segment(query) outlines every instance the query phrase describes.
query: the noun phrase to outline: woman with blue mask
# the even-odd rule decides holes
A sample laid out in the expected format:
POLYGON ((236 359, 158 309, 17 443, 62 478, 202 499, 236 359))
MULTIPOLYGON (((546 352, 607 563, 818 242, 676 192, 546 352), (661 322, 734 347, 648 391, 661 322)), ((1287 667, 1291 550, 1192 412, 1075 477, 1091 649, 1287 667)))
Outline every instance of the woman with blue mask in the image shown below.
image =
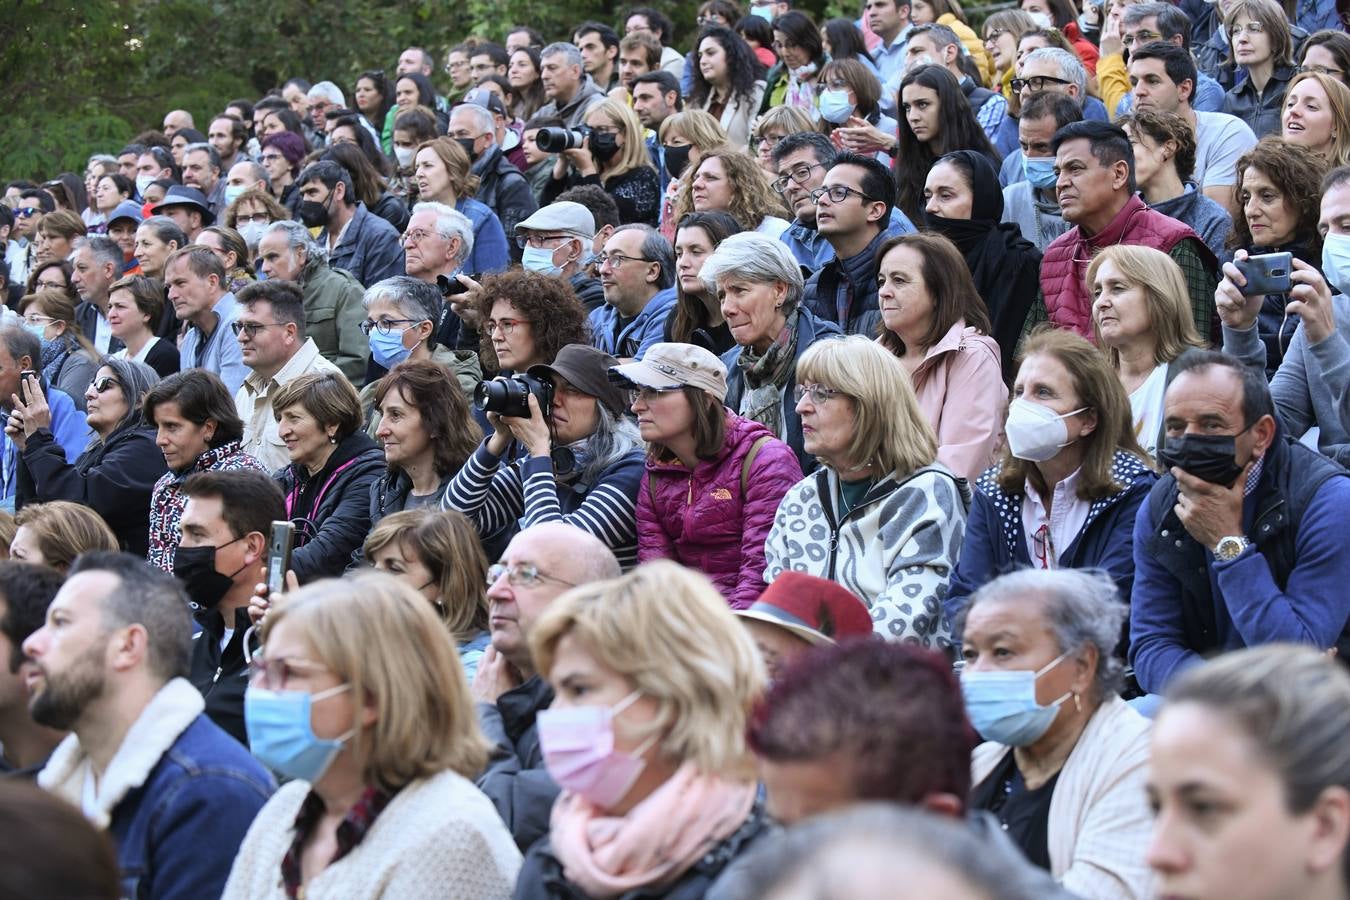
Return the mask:
POLYGON ((995 579, 975 593, 959 624, 964 632, 962 688, 971 725, 986 741, 973 752, 970 808, 990 812, 1032 863, 1048 870, 1069 891, 1080 897, 1153 897, 1153 878, 1144 855, 1153 824, 1144 789, 1149 757, 1149 723, 1118 696, 1123 666, 1115 654, 1128 608, 1107 575, 1066 569, 1057 571, 1024 570, 995 579))
MULTIPOLYGON (((898 125, 896 119, 881 113, 879 105, 883 88, 876 76, 859 58, 834 59, 826 64, 821 73, 821 91, 817 98, 822 131, 832 135, 837 147, 842 144, 844 149, 856 149, 847 141, 843 140, 846 134, 833 135, 834 130, 842 128, 855 129, 867 126, 881 133, 889 143, 894 143, 898 125)), ((891 165, 891 156, 883 149, 875 151, 876 157, 887 165, 891 165)))
MULTIPOLYGON (((34 365, 40 372, 44 384, 54 387, 68 394, 82 413, 85 409, 84 395, 97 370, 99 354, 82 333, 76 320, 75 305, 68 291, 41 290, 21 298, 18 309, 24 328, 38 338, 42 345, 41 360, 34 365)), ((5 406, 9 405, 9 398, 5 398, 5 406)))
POLYGON ((433 606, 412 587, 384 573, 364 573, 301 588, 278 600, 261 624, 262 647, 251 661, 252 675, 244 701, 246 726, 253 755, 289 782, 274 794, 255 819, 236 858, 223 895, 231 900, 277 900, 298 896, 409 897, 440 896, 505 900, 511 896, 521 862, 519 850, 487 797, 472 783, 487 761, 488 745, 477 725, 468 684, 444 627, 433 606))

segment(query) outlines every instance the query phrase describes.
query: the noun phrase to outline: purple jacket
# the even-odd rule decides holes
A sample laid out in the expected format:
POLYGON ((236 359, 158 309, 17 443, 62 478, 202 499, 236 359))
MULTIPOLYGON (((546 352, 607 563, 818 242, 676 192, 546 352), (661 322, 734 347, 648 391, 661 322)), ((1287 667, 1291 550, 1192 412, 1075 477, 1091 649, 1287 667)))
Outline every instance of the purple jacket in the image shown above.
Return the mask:
POLYGON ((782 496, 803 477, 794 451, 762 425, 728 411, 724 444, 713 459, 700 461, 692 472, 678 461, 647 461, 638 496, 636 512, 639 563, 658 558, 669 558, 707 574, 734 609, 750 607, 766 586, 762 578, 765 566, 764 544, 782 496), (746 480, 747 490, 742 496, 741 473, 744 460, 757 439, 771 437, 759 450, 746 480))

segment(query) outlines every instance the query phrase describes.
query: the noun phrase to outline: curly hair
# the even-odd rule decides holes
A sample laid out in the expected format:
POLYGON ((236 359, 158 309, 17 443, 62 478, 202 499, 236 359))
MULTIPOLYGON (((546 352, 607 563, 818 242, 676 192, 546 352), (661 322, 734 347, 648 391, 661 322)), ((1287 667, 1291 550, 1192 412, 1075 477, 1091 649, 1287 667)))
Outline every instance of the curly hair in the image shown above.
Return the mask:
POLYGON ((705 26, 700 32, 694 44, 696 60, 693 69, 693 88, 686 102, 689 106, 701 108, 705 105, 712 91, 712 85, 705 79, 697 62, 697 52, 705 39, 712 39, 721 46, 726 57, 728 84, 728 104, 739 96, 749 98, 754 90, 756 80, 761 77, 762 67, 746 41, 731 28, 713 24, 705 26))
POLYGON ((911 70, 901 82, 901 113, 897 134, 898 146, 895 169, 897 188, 896 206, 912 221, 923 221, 923 191, 928 173, 938 158, 957 150, 973 150, 987 156, 997 169, 1001 158, 979 124, 956 78, 942 66, 924 65, 911 70), (918 139, 903 112, 903 92, 911 85, 927 88, 936 94, 940 126, 938 134, 923 142, 918 139))
MULTIPOLYGON (((733 187, 730 206, 725 210, 735 217, 746 231, 755 231, 767 215, 791 216, 783 204, 782 198, 774 191, 764 170, 755 159, 742 150, 727 144, 704 153, 699 164, 700 169, 711 159, 718 159, 725 171, 726 179, 733 187)), ((692 196, 693 177, 680 186, 675 203, 675 216, 677 223, 686 214, 694 211, 692 196)))
POLYGON ((1197 147, 1195 133, 1188 122, 1175 113, 1145 108, 1135 110, 1119 119, 1116 124, 1123 128, 1136 140, 1142 134, 1160 146, 1171 140, 1176 146, 1173 161, 1178 176, 1183 183, 1191 180, 1195 167, 1197 147))
MULTIPOLYGON (((568 283, 560 278, 524 270, 513 270, 485 277, 478 306, 485 318, 497 301, 507 301, 524 320, 530 324, 538 356, 545 363, 551 363, 562 346, 574 343, 586 344, 590 342, 586 310, 568 283)), ((486 369, 497 371, 496 355, 486 330, 480 332, 480 356, 486 369)))
MULTIPOLYGON (((1318 227, 1320 214, 1321 182, 1330 167, 1328 161, 1304 146, 1288 143, 1275 136, 1267 136, 1238 160, 1236 170, 1235 197, 1244 204, 1246 172, 1251 167, 1265 175, 1282 195, 1285 203, 1295 212, 1296 222, 1293 240, 1306 243, 1314 259, 1321 253, 1322 239, 1318 227)), ((1244 211, 1234 219, 1227 245, 1230 249, 1249 248, 1254 244, 1244 211)))
POLYGON ((391 392, 397 390, 407 404, 419 412, 423 429, 432 443, 433 453, 433 467, 437 475, 444 478, 458 471, 473 453, 481 437, 481 433, 470 412, 467 401, 454 376, 443 366, 430 360, 407 360, 394 366, 376 385, 374 399, 376 408, 383 412, 383 402, 391 392))

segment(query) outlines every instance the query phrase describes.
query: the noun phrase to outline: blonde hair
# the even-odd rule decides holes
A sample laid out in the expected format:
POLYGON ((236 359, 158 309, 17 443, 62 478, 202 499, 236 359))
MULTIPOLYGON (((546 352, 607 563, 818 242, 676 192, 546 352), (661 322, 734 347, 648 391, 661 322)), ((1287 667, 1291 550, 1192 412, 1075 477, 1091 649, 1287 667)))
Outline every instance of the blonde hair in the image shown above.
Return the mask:
POLYGON ((659 745, 662 755, 676 763, 692 762, 703 772, 753 777, 744 736, 749 712, 766 682, 763 664, 747 630, 740 627, 724 599, 705 576, 669 561, 659 560, 642 565, 626 575, 577 587, 553 600, 529 634, 531 654, 539 672, 547 678, 554 665, 558 644, 564 637, 573 636, 597 661, 623 675, 639 693, 658 702, 658 714, 649 731, 663 733, 659 745))
POLYGON ((1350 164, 1350 88, 1337 78, 1318 72, 1301 72, 1293 78, 1285 92, 1286 98, 1293 88, 1302 81, 1314 80, 1324 89, 1333 118, 1334 136, 1328 162, 1333 168, 1350 164))
POLYGON ((114 533, 101 516, 88 506, 70 501, 53 501, 25 505, 14 518, 14 531, 26 526, 33 532, 39 549, 44 557, 45 564, 65 573, 76 557, 88 551, 117 551, 121 549, 114 533))
POLYGON ((844 393, 828 402, 850 402, 853 406, 855 421, 852 440, 847 450, 848 458, 858 465, 872 463, 883 475, 892 473, 901 477, 936 461, 937 439, 919 405, 908 374, 898 358, 878 343, 860 335, 817 341, 808 348, 797 363, 797 384, 817 383, 844 393))
MULTIPOLYGON (((1208 346, 1200 337, 1194 325, 1186 282, 1179 265, 1165 252, 1143 245, 1112 245, 1105 248, 1094 257, 1087 270, 1086 283, 1089 296, 1093 296, 1093 284, 1100 267, 1108 260, 1114 264, 1125 279, 1144 291, 1150 332, 1154 339, 1154 362, 1159 365, 1169 363, 1190 347, 1204 348, 1208 346)), ((1119 350, 1105 347, 1094 310, 1093 319, 1094 340, 1097 345, 1106 349, 1113 368, 1118 370, 1120 365, 1119 350)))
POLYGON ((783 129, 787 135, 802 132, 811 132, 819 130, 808 114, 800 107, 785 105, 770 108, 758 120, 752 139, 756 143, 766 130, 776 126, 783 129))
POLYGON ((365 539, 363 553, 369 562, 381 549, 397 543, 402 553, 414 555, 428 570, 437 586, 445 626, 457 643, 465 643, 484 631, 489 625, 486 586, 488 563, 475 528, 463 514, 458 511, 424 507, 397 512, 380 519, 365 539))
POLYGON ((789 214, 780 195, 773 189, 770 180, 757 160, 741 149, 724 145, 704 152, 699 162, 687 179, 682 179, 674 204, 674 219, 677 223, 686 214, 694 211, 692 192, 694 174, 711 159, 718 159, 723 169, 726 179, 732 185, 730 204, 725 210, 747 231, 755 231, 767 216, 789 214))
POLYGON ((352 689, 355 703, 375 706, 375 723, 359 731, 352 743, 364 757, 363 782, 391 791, 450 769, 470 780, 478 776, 486 763, 489 745, 478 726, 468 685, 454 644, 428 602, 411 587, 384 573, 365 572, 354 575, 314 582, 286 595, 264 620, 261 635, 264 645, 273 629, 287 620, 304 635, 316 658, 352 689))
POLYGON ((677 135, 685 139, 702 153, 723 145, 728 141, 728 136, 718 120, 705 111, 688 109, 667 117, 659 128, 659 140, 664 144, 671 135, 677 135))
POLYGON ((653 168, 645 140, 644 130, 640 120, 628 105, 610 98, 592 108, 587 114, 587 118, 598 112, 607 118, 611 124, 622 129, 624 144, 612 169, 605 173, 605 178, 611 178, 632 170, 644 167, 653 168))

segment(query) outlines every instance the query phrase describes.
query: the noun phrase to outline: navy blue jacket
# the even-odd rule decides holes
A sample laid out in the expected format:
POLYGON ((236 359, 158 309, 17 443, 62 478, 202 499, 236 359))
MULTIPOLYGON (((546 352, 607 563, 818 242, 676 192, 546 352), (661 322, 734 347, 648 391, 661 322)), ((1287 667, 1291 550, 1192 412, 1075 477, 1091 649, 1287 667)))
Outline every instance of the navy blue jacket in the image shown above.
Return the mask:
MULTIPOLYGON (((358 202, 353 216, 339 244, 329 253, 329 265, 333 268, 346 270, 365 287, 392 276, 405 274, 405 261, 399 233, 389 222, 371 213, 362 202, 358 202)), ((326 229, 318 238, 320 244, 326 247, 329 236, 326 229)))

